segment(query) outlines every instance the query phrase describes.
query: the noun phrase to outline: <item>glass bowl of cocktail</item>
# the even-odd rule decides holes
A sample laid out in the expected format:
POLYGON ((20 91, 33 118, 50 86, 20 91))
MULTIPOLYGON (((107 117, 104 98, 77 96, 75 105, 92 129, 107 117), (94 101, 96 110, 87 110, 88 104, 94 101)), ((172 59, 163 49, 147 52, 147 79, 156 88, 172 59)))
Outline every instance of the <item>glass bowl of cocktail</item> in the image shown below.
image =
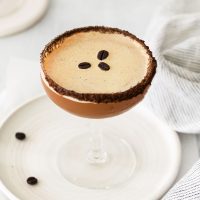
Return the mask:
POLYGON ((80 130, 80 134, 66 142, 64 149, 65 153, 58 161, 58 166, 61 173, 67 180, 79 186, 88 188, 103 189, 110 188, 121 184, 127 181, 132 177, 137 161, 134 151, 130 144, 123 137, 123 133, 111 134, 107 133, 104 129, 104 121, 106 118, 116 116, 130 109, 143 99, 148 89, 155 74, 156 68, 156 62, 151 52, 144 42, 129 32, 114 28, 98 26, 74 29, 66 32, 52 40, 44 49, 41 54, 41 77, 42 83, 47 94, 53 102, 63 109, 88 121, 87 126, 87 132, 80 130), (74 154, 79 149, 80 154, 74 154))

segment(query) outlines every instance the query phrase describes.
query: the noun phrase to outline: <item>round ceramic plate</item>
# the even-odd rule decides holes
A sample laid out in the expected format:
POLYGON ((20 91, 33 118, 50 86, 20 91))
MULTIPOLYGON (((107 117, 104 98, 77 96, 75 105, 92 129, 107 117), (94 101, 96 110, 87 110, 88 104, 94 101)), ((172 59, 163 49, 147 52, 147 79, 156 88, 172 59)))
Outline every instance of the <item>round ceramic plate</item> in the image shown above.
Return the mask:
POLYGON ((131 179, 126 184, 107 190, 87 189, 74 185, 66 180, 60 172, 57 166, 57 159, 59 151, 64 143, 63 141, 68 141, 73 137, 84 132, 87 128, 87 124, 85 120, 71 115, 59 108, 49 100, 46 96, 42 96, 27 103, 19 108, 9 116, 0 129, 0 177, 1 181, 0 188, 11 200, 64 200, 68 199, 73 200, 104 200, 131 200, 135 199, 140 200, 153 200, 158 199, 169 189, 176 177, 179 168, 180 160, 180 144, 177 134, 171 130, 151 113, 141 106, 137 106, 130 111, 122 115, 105 120, 104 127, 111 131, 122 134, 123 138, 127 140, 135 152, 137 163, 135 171, 131 179), (26 178, 30 176, 34 176, 38 178, 39 182, 36 186, 27 185, 26 178), (20 141, 15 138, 15 132, 25 132, 27 136, 26 140, 20 141))
POLYGON ((49 0, 22 0, 22 1, 17 9, 13 10, 13 12, 12 12, 7 15, 0 17, 0 37, 16 33, 21 31, 31 26, 35 23, 42 17, 46 10, 48 6, 49 0))

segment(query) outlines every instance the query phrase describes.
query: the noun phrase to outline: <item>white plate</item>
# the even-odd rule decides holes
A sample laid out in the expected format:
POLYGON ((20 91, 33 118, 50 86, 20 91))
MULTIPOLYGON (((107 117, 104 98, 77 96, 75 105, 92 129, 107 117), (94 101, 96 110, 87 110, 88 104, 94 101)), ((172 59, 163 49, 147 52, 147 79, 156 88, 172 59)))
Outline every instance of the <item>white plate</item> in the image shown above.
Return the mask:
POLYGON ((181 153, 179 140, 177 134, 171 130, 151 113, 140 106, 134 108, 125 114, 107 120, 107 125, 118 131, 123 132, 124 136, 133 147, 137 158, 137 166, 131 181, 122 186, 107 190, 95 190, 82 188, 74 185, 64 179, 57 168, 56 161, 57 153, 60 147, 61 141, 68 140, 75 135, 80 133, 80 129, 83 129, 86 125, 84 120, 69 114, 54 105, 46 96, 42 96, 25 104, 12 113, 3 124, 0 130, 0 177, 1 181, 0 188, 10 199, 15 200, 81 200, 139 200, 157 200, 169 189, 176 177, 179 168, 181 153), (39 184, 35 186, 27 185, 26 180, 30 176, 36 176, 39 180, 39 184), (16 140, 15 134, 18 130, 27 133, 27 139, 23 141, 16 140))
POLYGON ((23 0, 19 7, 16 9, 11 13, 2 17, 0 17, 0 37, 16 33, 21 31, 31 26, 35 23, 42 17, 46 10, 48 6, 49 0, 23 0))

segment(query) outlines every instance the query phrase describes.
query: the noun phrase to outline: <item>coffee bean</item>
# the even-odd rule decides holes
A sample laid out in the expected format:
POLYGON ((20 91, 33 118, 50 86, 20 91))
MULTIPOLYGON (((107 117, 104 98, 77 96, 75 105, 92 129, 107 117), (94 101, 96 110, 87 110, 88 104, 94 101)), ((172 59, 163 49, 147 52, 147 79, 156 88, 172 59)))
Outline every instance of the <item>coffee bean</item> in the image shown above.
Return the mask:
POLYGON ((27 137, 26 136, 25 134, 21 132, 17 132, 15 135, 15 137, 19 140, 23 140, 27 137))
POLYGON ((105 71, 108 71, 110 68, 111 67, 107 64, 103 62, 100 62, 98 66, 99 66, 99 68, 105 71))
POLYGON ((100 50, 102 51, 99 51, 97 57, 99 60, 103 60, 107 58, 109 54, 108 51, 104 50, 100 50))
POLYGON ((33 177, 29 177, 27 180, 27 183, 30 185, 34 185, 38 183, 38 182, 37 178, 33 177))
POLYGON ((81 69, 86 69, 92 66, 91 65, 91 64, 87 62, 83 62, 81 63, 77 66, 81 69))

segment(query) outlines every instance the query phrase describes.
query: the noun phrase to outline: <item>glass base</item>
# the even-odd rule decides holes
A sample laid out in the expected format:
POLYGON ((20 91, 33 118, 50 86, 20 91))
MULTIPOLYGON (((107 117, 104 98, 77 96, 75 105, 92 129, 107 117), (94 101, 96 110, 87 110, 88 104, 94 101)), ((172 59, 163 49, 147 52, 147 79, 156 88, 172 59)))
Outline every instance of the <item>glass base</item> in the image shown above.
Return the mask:
POLYGON ((103 157, 99 160, 103 162, 91 162, 91 151, 90 146, 91 134, 84 134, 73 137, 66 143, 62 147, 59 153, 58 162, 58 166, 61 173, 67 180, 76 185, 87 188, 102 189, 108 189, 119 185, 124 183, 128 181, 133 174, 136 166, 136 158, 132 148, 126 141, 119 137, 111 134, 107 134, 103 135, 102 140, 105 152, 102 153, 103 157))

